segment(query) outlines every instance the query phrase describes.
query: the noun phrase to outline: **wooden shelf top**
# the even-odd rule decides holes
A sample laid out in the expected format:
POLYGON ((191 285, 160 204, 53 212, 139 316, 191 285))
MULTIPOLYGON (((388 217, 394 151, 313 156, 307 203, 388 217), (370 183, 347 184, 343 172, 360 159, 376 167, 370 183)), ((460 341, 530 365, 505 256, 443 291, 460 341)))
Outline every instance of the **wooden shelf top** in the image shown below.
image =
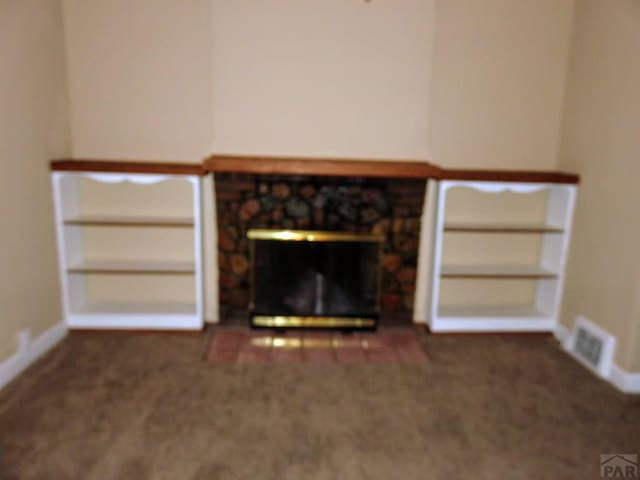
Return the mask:
POLYGON ((579 176, 573 173, 546 171, 489 170, 473 169, 445 169, 425 161, 345 159, 331 158, 219 155, 208 156, 202 163, 189 163, 92 159, 62 159, 50 161, 51 171, 159 174, 184 175, 204 175, 208 172, 259 174, 329 176, 403 178, 480 181, 563 184, 579 184, 579 176))
POLYGON ((52 171, 92 172, 113 173, 130 173, 153 174, 188 175, 203 175, 206 173, 202 164, 192 163, 176 163, 133 161, 128 161, 88 159, 61 159, 51 161, 50 166, 52 171))
POLYGON ((579 184, 579 176, 571 173, 550 171, 529 171, 507 170, 456 169, 442 169, 440 179, 445 180, 484 181, 507 182, 536 183, 575 184, 579 184))
POLYGON ((557 274, 553 272, 537 266, 501 265, 443 265, 441 268, 441 278, 471 278, 518 279, 556 278, 557 274))
POLYGON ((404 178, 440 178, 440 168, 425 161, 405 161, 375 160, 341 159, 302 158, 249 156, 213 155, 204 160, 204 169, 213 172, 260 174, 275 174, 298 175, 379 177, 404 178))

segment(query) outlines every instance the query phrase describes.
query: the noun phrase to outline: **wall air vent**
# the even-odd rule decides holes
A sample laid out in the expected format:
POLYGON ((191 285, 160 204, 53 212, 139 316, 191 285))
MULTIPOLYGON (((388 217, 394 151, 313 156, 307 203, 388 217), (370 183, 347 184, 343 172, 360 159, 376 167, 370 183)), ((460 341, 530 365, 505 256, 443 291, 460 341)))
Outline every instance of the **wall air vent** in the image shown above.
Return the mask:
POLYGON ((616 343, 616 338, 612 335, 599 327, 585 317, 579 316, 576 320, 573 331, 569 337, 567 343, 566 348, 576 359, 599 375, 604 378, 608 378, 613 363, 613 359, 616 343))

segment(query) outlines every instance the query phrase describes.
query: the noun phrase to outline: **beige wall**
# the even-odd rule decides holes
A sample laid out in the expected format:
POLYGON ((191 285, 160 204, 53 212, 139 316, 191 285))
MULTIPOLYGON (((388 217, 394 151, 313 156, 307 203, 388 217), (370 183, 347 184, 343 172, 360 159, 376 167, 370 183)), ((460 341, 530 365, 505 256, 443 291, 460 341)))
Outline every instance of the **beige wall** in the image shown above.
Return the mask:
POLYGON ((562 319, 570 327, 576 315, 583 314, 618 337, 617 363, 624 369, 640 371, 640 347, 637 329, 640 318, 640 258, 637 253, 640 242, 639 190, 640 168, 640 3, 636 0, 581 0, 577 3, 562 141, 560 168, 579 172, 582 177, 577 206, 562 319))
POLYGON ((557 161, 557 147, 572 18, 573 0, 439 0, 437 4, 430 111, 430 133, 432 158, 436 163, 447 166, 486 168, 554 169, 557 161))
POLYGON ((430 157, 427 141, 433 10, 434 0, 363 1, 325 0, 269 0, 258 2, 243 0, 213 0, 213 46, 211 53, 214 60, 214 148, 216 152, 291 155, 424 159, 430 157))
POLYGON ((445 0, 388 2, 275 0, 258 3, 241 0, 214 0, 213 20, 214 96, 214 147, 217 152, 431 159, 443 165, 541 169, 555 167, 560 114, 570 34, 573 0, 445 0))
POLYGON ((51 157, 68 155, 70 150, 67 122, 61 3, 53 0, 5 0, 0 3, 0 57, 3 63, 0 79, 0 155, 0 217, 2 221, 2 233, 0 237, 0 264, 3 270, 0 279, 0 361, 16 349, 16 336, 22 329, 30 329, 34 337, 50 326, 63 320, 61 309, 56 259, 52 199, 49 180, 48 161, 51 157))
POLYGON ((78 157, 197 161, 211 150, 212 125, 210 0, 64 0, 65 24, 71 107, 73 154, 78 157))
POLYGON ((541 169, 554 168, 573 0, 412 0, 386 1, 240 0, 64 0, 69 64, 74 154, 78 156, 196 160, 209 152, 287 155, 427 159, 446 165, 541 169))

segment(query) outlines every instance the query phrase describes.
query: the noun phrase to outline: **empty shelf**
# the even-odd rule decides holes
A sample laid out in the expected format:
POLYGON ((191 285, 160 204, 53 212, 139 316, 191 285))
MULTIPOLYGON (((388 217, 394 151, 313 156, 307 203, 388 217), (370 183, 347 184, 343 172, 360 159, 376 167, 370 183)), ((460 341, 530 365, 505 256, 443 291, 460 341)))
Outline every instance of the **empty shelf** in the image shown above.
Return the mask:
POLYGON ((555 323, 552 315, 546 314, 535 307, 530 305, 515 306, 503 305, 494 305, 490 306, 442 306, 438 308, 437 314, 432 320, 430 327, 432 332, 522 332, 529 331, 546 332, 553 331, 555 323))
POLYGON ((116 215, 80 215, 63 220, 65 225, 96 226, 128 226, 151 227, 193 227, 194 223, 193 217, 187 216, 168 216, 164 217, 158 216, 138 216, 116 215))
POLYGON ((114 301, 94 302, 90 301, 84 305, 73 309, 68 315, 68 325, 72 328, 93 329, 112 328, 121 329, 156 329, 179 330, 199 330, 202 326, 202 321, 195 302, 169 302, 165 301, 153 302, 122 302, 114 301))
POLYGON ((537 266, 522 266, 500 265, 474 265, 470 266, 458 265, 441 266, 441 268, 441 278, 448 278, 528 278, 532 279, 543 278, 553 278, 558 277, 556 273, 537 266))
POLYGON ((161 274, 192 275, 195 273, 195 266, 194 262, 167 261, 120 261, 98 260, 86 260, 78 264, 71 266, 66 270, 70 273, 99 274, 161 274))
POLYGON ((491 318, 514 317, 536 317, 544 318, 548 317, 534 306, 529 305, 521 306, 513 306, 507 305, 503 306, 497 305, 489 306, 441 306, 437 312, 440 317, 463 317, 467 318, 482 317, 491 318))
POLYGON ((112 302, 97 302, 93 303, 89 303, 73 311, 73 313, 84 314, 142 314, 157 315, 196 314, 196 304, 187 302, 181 303, 170 303, 168 302, 162 303, 112 302))
POLYGON ((444 225, 444 232, 460 232, 483 233, 563 233, 563 229, 555 226, 539 223, 484 223, 462 222, 449 222, 444 225))

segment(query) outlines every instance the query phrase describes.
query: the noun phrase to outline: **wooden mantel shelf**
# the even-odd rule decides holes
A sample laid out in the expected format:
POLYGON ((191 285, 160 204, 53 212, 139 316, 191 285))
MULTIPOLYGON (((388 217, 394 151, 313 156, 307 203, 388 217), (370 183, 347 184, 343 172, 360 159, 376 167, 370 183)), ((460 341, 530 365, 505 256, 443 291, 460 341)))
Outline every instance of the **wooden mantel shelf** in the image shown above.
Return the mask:
POLYGON ((327 176, 383 177, 388 178, 413 178, 445 180, 483 181, 560 184, 579 184, 579 176, 571 173, 552 171, 484 170, 478 169, 446 169, 424 161, 341 159, 222 155, 212 155, 200 163, 171 163, 148 161, 105 160, 93 159, 61 159, 51 161, 51 170, 56 171, 134 173, 181 175, 203 175, 209 172, 327 176))
POLYGON ((329 176, 389 177, 396 178, 439 178, 441 171, 439 167, 423 161, 396 161, 382 160, 378 161, 350 159, 296 158, 278 157, 213 155, 204 160, 204 169, 213 172, 260 174, 306 175, 329 176))
POLYGON ((177 163, 155 162, 105 160, 89 159, 85 160, 81 159, 62 159, 51 161, 50 167, 52 171, 96 172, 111 173, 130 173, 153 174, 184 175, 203 175, 206 173, 202 165, 197 163, 177 163))
POLYGON ((538 183, 575 184, 579 184, 579 176, 571 173, 552 171, 529 171, 507 170, 456 169, 442 169, 440 179, 445 180, 484 181, 507 182, 538 183))

